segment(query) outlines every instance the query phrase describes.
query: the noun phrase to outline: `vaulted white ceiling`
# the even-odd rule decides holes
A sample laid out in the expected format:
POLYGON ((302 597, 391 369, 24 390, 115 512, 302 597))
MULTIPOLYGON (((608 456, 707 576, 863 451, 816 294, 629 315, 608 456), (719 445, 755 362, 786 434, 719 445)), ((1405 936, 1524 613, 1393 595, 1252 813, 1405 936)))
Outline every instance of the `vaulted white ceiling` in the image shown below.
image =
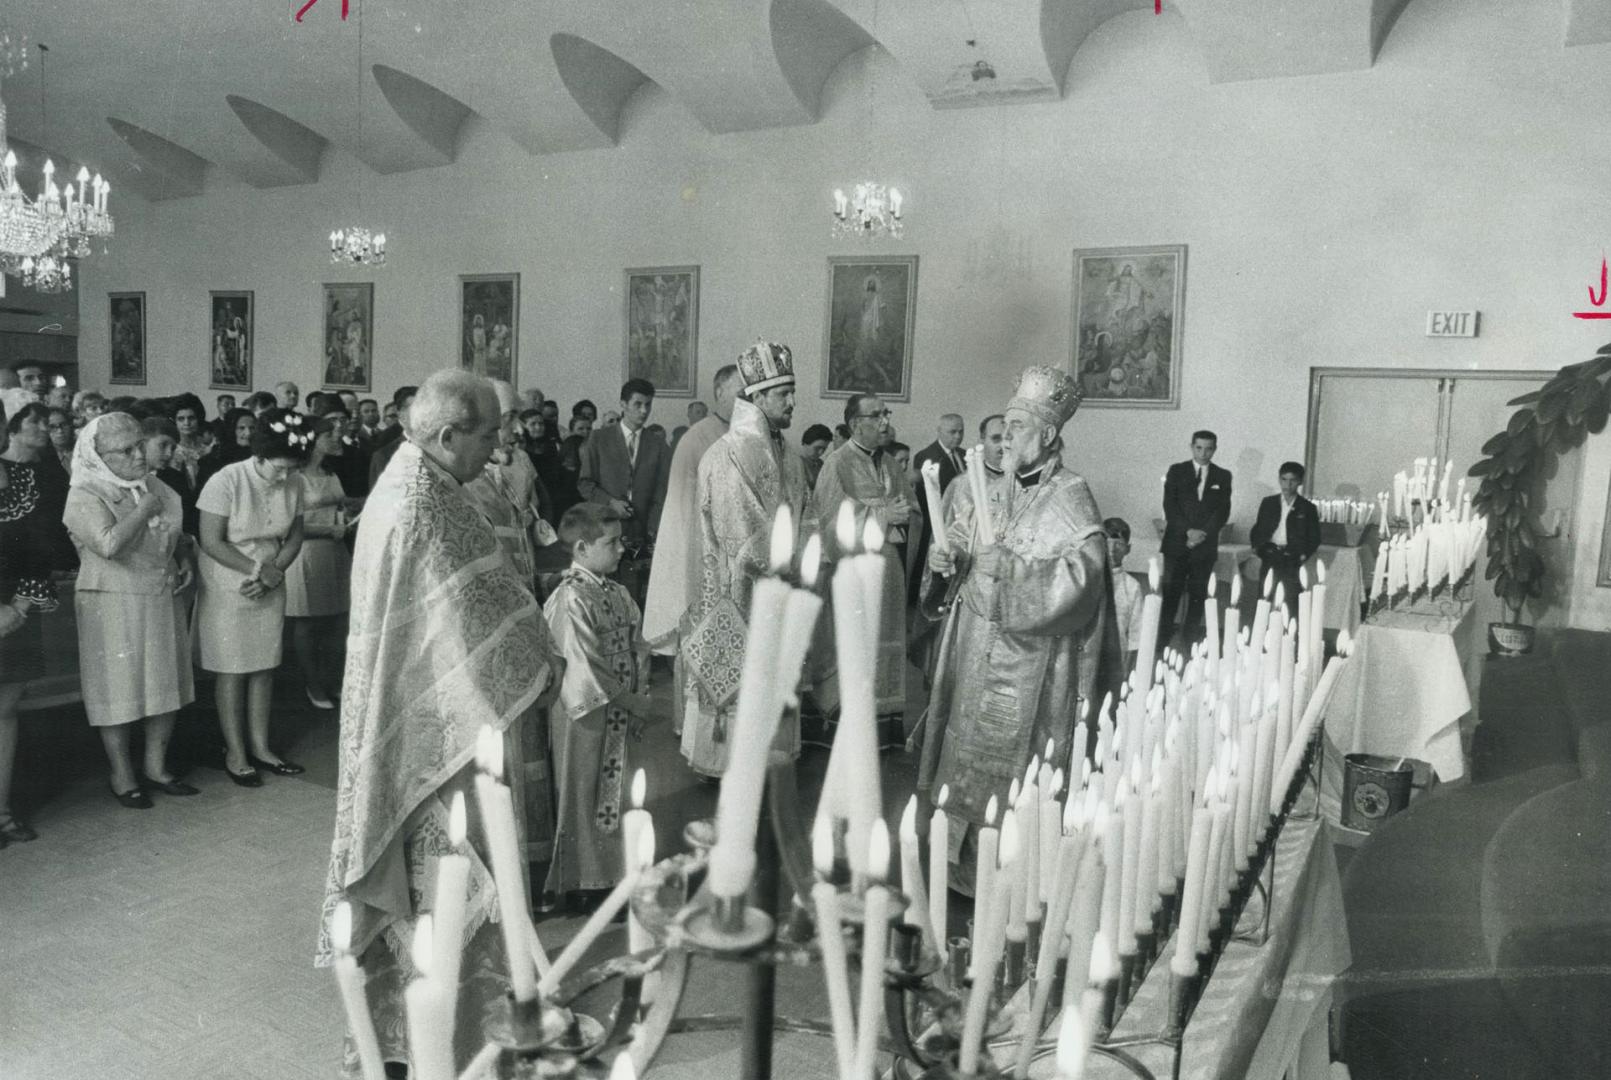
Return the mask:
MULTIPOLYGON (((678 100, 709 131, 719 133, 811 123, 819 117, 819 96, 830 73, 846 56, 876 42, 907 72, 936 108, 994 106, 1061 98, 1079 47, 1103 22, 1123 12, 1153 8, 1148 0, 350 0, 353 13, 341 22, 341 0, 316 0, 300 24, 291 19, 302 0, 7 0, 0 27, 47 44, 48 114, 41 109, 37 60, 3 84, 12 138, 69 159, 93 161, 117 184, 150 198, 184 197, 231 180, 261 188, 318 182, 326 148, 334 144, 382 174, 414 170, 454 161, 465 123, 475 114, 532 155, 609 146, 617 139, 620 114, 629 97, 650 79, 678 100), (356 102, 363 89, 361 136, 356 102)), ((1166 0, 1165 17, 1181 19, 1214 82, 1368 69, 1407 0, 1166 0)), ((1611 42, 1611 0, 1562 0, 1562 46, 1611 42)))

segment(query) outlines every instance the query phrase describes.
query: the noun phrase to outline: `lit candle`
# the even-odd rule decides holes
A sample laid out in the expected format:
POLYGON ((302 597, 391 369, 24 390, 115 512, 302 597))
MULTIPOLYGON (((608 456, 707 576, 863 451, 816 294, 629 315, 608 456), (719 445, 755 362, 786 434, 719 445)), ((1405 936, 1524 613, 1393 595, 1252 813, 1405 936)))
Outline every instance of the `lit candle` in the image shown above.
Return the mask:
POLYGON ((977 982, 980 978, 979 967, 980 952, 978 939, 984 925, 983 918, 987 913, 996 889, 996 867, 999 848, 999 831, 994 826, 998 810, 997 799, 993 794, 986 805, 985 825, 979 829, 976 844, 975 913, 973 933, 975 939, 970 954, 969 976, 977 982))
MULTIPOLYGON (((646 795, 646 773, 640 768, 635 771, 630 790, 632 808, 625 813, 622 820, 623 848, 623 867, 647 869, 654 861, 656 838, 652 816, 643 806, 646 795)), ((628 951, 635 955, 653 948, 654 938, 629 905, 628 910, 628 951)), ((640 992, 640 1003, 651 1004, 658 989, 658 972, 651 972, 643 980, 640 992)))
POLYGON ((1108 834, 1118 814, 1109 812, 1105 804, 1099 804, 1091 820, 1091 843, 1082 854, 1075 882, 1075 894, 1070 903, 1066 925, 1070 946, 1061 1007, 1065 1010, 1077 1003, 1085 984, 1080 973, 1090 971, 1092 983, 1098 981, 1099 962, 1104 964, 1101 981, 1106 981, 1110 962, 1100 959, 1112 957, 1112 934, 1106 909, 1107 887, 1121 871, 1107 856, 1108 844, 1101 838, 1108 834))
POLYGON ((1217 599, 1217 575, 1210 574, 1207 584, 1206 598, 1204 604, 1205 638, 1203 643, 1206 650, 1204 654, 1208 685, 1217 688, 1221 653, 1220 614, 1217 599))
MULTIPOLYGON (((1133 759, 1128 782, 1128 793, 1123 806, 1125 847, 1122 858, 1122 872, 1118 921, 1115 941, 1120 955, 1132 955, 1135 951, 1134 929, 1140 904, 1137 895, 1137 888, 1142 842, 1144 799, 1141 787, 1139 759, 1133 759)), ((1121 789, 1126 782, 1121 780, 1121 789)))
POLYGON ((817 916, 819 944, 822 952, 824 975, 829 1001, 831 1025, 840 1077, 853 1078, 856 1037, 850 997, 847 953, 843 934, 838 889, 828 880, 833 871, 834 849, 832 826, 827 818, 819 818, 813 831, 813 855, 818 878, 812 888, 812 897, 817 916))
MULTIPOLYGON (((1062 789, 1064 782, 1062 769, 1054 771, 1048 785, 1042 790, 1038 831, 1040 842, 1040 900, 1049 905, 1053 899, 1055 868, 1061 834, 1061 821, 1064 811, 1057 801, 1056 793, 1062 789)), ((1077 799, 1071 784, 1067 802, 1071 807, 1077 799)))
POLYGON ((945 520, 942 508, 942 497, 939 478, 939 463, 933 460, 925 462, 920 469, 933 536, 932 542, 935 549, 944 553, 949 553, 950 549, 945 520))
POLYGON ((1148 560, 1148 575, 1149 591, 1143 600, 1142 617, 1135 668, 1137 680, 1132 699, 1139 695, 1144 698, 1152 683, 1162 613, 1161 580, 1161 558, 1155 554, 1148 560))
MULTIPOLYGON (((1114 794, 1114 801, 1105 826, 1100 834, 1102 860, 1106 868, 1100 896, 1099 925, 1102 933, 1111 944, 1120 940, 1124 845, 1124 825, 1129 797, 1126 785, 1120 784, 1114 794)), ((1079 887, 1083 888, 1083 878, 1078 878, 1079 887)))
POLYGON ((1202 921, 1202 906, 1209 873, 1210 844, 1212 837, 1212 816, 1208 808, 1212 800, 1217 780, 1211 768, 1207 789, 1192 816, 1185 888, 1182 898, 1172 970, 1178 975, 1189 975, 1195 973, 1198 929, 1202 921))
POLYGON ((1205 793, 1209 810, 1210 834, 1201 898, 1195 929, 1196 952, 1208 953, 1210 947, 1209 932, 1218 909, 1222 886, 1224 882, 1225 853, 1230 821, 1229 806, 1224 797, 1228 780, 1227 775, 1216 768, 1211 785, 1205 793))
POLYGON ((1031 759, 1019 804, 1018 814, 1022 837, 1023 856, 1019 861, 1023 883, 1021 899, 1022 918, 1026 924, 1038 924, 1041 919, 1040 897, 1041 857, 1040 825, 1041 819, 1041 790, 1038 780, 1038 760, 1031 759))
POLYGON ((517 1001, 529 1001, 537 994, 537 981, 526 937, 530 918, 525 899, 525 886, 510 790, 502 782, 504 745, 502 733, 488 725, 482 728, 477 738, 476 759, 478 770, 475 780, 478 802, 491 856, 512 988, 517 1001))
MULTIPOLYGON (((1239 871, 1248 865, 1248 842, 1253 814, 1252 802, 1256 753, 1257 725, 1249 719, 1236 726, 1237 748, 1237 786, 1233 834, 1234 840, 1233 853, 1235 866, 1239 871)), ((1255 692, 1253 713, 1257 713, 1260 702, 1255 692)))
POLYGON ((1142 793, 1140 835, 1134 888, 1135 900, 1129 932, 1139 936, 1151 930, 1152 914, 1158 903, 1157 878, 1160 795, 1160 758, 1158 748, 1154 745, 1149 782, 1142 793))
POLYGON ((1279 684, 1272 683, 1267 685, 1264 699, 1266 704, 1257 720, 1253 790, 1250 803, 1249 840, 1250 851, 1262 837, 1268 823, 1268 817, 1264 812, 1270 801, 1270 793, 1273 785, 1274 749, 1279 711, 1279 684))
POLYGON ((651 830, 640 836, 641 847, 639 857, 628 865, 624 876, 554 961, 552 967, 539 979, 538 990, 546 996, 555 992, 565 977, 629 901, 653 855, 654 835, 651 830))
POLYGON ((1291 739, 1296 689, 1296 655, 1298 639, 1290 626, 1281 639, 1278 664, 1277 713, 1276 736, 1274 742, 1274 756, 1277 763, 1283 758, 1291 739))
POLYGON ((901 877, 902 887, 907 894, 907 903, 904 909, 904 921, 909 925, 917 927, 932 947, 938 945, 938 935, 929 920, 929 901, 922 871, 920 845, 916 825, 918 805, 915 793, 910 797, 899 826, 901 877))
MULTIPOLYGON (((462 954, 470 863, 463 850, 466 834, 466 811, 463 792, 455 792, 450 807, 448 836, 453 852, 439 857, 436 892, 432 914, 435 945, 435 955, 431 969, 440 985, 450 994, 457 995, 462 954)), ((449 1038, 451 1043, 453 1015, 448 1014, 449 1038)))
POLYGON ((881 608, 882 580, 882 552, 855 554, 857 535, 854 504, 848 498, 839 508, 835 531, 842 556, 832 578, 833 608, 841 708, 828 768, 836 805, 843 799, 843 816, 849 818, 847 852, 853 873, 865 876, 867 847, 872 821, 879 816, 882 807, 876 728, 876 705, 874 695, 878 633, 877 621, 881 608))
POLYGON ((608 1080, 637 1080, 637 1072, 633 1063, 630 1050, 626 1050, 619 1053, 612 1064, 608 1080))
POLYGON ((451 1034, 443 1022, 444 1015, 451 1012, 453 997, 430 973, 433 950, 431 915, 425 914, 418 917, 412 952, 413 962, 422 974, 407 986, 404 993, 409 1038, 410 1076, 419 1080, 453 1080, 455 1073, 451 1034))
MULTIPOLYGON (((1083 1080, 1090 1039, 1089 1026, 1078 1006, 1072 1006, 1062 1011, 1055 1059, 1056 1071, 1055 1080, 1083 1080)), ((1025 1071, 1019 1075, 1027 1077, 1029 1072, 1025 1071)))
POLYGON ((929 828, 929 885, 928 889, 929 921, 942 959, 948 956, 948 912, 949 820, 944 808, 949 796, 949 785, 942 785, 937 797, 929 828))
POLYGON ((1051 974, 1062 951, 1063 933, 1069 922, 1069 908, 1074 898, 1076 876, 1086 851, 1094 847, 1093 839, 1080 830, 1073 834, 1059 837, 1055 867, 1053 872, 1052 899, 1047 909, 1045 927, 1038 948, 1029 1015, 1018 1044, 1014 1075, 1027 1078, 1035 1046, 1050 998, 1053 980, 1051 974))
POLYGON ((1344 630, 1339 633, 1337 651, 1328 664, 1308 703, 1303 716, 1297 727, 1280 768, 1275 771, 1275 782, 1271 792, 1270 813, 1279 815, 1285 795, 1296 775, 1305 751, 1328 704, 1341 670, 1352 650, 1351 636, 1344 630))
POLYGON ((1006 811, 1000 834, 999 863, 996 876, 997 884, 995 895, 989 898, 983 924, 976 922, 975 966, 972 987, 967 1000, 959 1065, 964 1073, 975 1073, 982 1043, 988 1003, 992 996, 996 970, 1001 960, 1010 905, 1008 891, 999 884, 1012 880, 1019 851, 1019 835, 1016 813, 1010 808, 1006 811))
POLYGON ((984 460, 984 448, 981 443, 968 452, 965 462, 974 503, 975 531, 978 545, 983 548, 993 545, 996 539, 993 522, 991 518, 984 460))
POLYGON ((882 1029, 885 964, 889 931, 888 912, 890 896, 884 881, 888 871, 889 857, 889 840, 887 826, 881 817, 872 823, 866 864, 870 882, 864 895, 863 945, 861 961, 861 981, 855 1056, 851 1076, 858 1079, 873 1077, 879 1035, 882 1029))
POLYGON ((329 931, 330 940, 335 957, 334 968, 349 1027, 359 1059, 364 1080, 385 1080, 384 1066, 369 1007, 362 973, 351 951, 352 913, 350 905, 344 900, 337 903, 332 916, 329 931))

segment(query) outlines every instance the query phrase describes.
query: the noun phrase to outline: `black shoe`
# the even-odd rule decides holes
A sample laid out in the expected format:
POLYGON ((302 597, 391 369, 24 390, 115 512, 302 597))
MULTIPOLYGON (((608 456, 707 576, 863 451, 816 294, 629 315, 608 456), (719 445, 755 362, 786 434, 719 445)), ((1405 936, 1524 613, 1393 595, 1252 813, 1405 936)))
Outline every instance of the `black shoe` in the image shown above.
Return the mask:
POLYGON ((31 828, 9 813, 0 814, 0 847, 7 843, 20 843, 29 842, 37 839, 37 833, 31 828))
POLYGON ((109 787, 115 799, 123 806, 130 809, 151 809, 154 804, 141 788, 137 786, 132 790, 120 793, 109 787))
POLYGON ((276 763, 272 763, 253 757, 248 757, 252 764, 258 768, 279 776, 292 776, 299 775, 305 772, 304 767, 291 762, 282 760, 276 763))
POLYGON ((152 779, 148 777, 143 780, 143 786, 152 790, 159 791, 168 796, 183 797, 198 795, 200 790, 177 779, 173 779, 165 781, 152 779))
POLYGON ((234 784, 242 787, 253 788, 261 787, 263 783, 262 775, 254 768, 249 768, 245 773, 237 773, 226 765, 224 770, 234 784))

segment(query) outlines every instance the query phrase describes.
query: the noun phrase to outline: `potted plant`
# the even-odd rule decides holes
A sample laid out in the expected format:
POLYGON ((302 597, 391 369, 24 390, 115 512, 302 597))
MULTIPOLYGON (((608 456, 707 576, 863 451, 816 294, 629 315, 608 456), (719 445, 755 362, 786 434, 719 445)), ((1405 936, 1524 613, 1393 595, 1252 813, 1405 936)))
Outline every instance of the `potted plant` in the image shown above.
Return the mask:
POLYGON ((1482 446, 1483 457, 1468 472, 1481 481, 1473 500, 1474 511, 1487 514, 1487 576, 1510 615, 1510 622, 1489 623, 1489 647, 1495 656, 1516 656, 1532 651, 1535 628, 1522 622, 1527 601, 1544 597, 1548 568, 1539 550, 1540 535, 1535 504, 1546 475, 1561 453, 1579 446, 1588 434, 1603 431, 1611 409, 1606 377, 1611 374, 1611 346, 1601 346, 1593 359, 1563 367, 1540 388, 1507 403, 1519 407, 1505 428, 1482 446))

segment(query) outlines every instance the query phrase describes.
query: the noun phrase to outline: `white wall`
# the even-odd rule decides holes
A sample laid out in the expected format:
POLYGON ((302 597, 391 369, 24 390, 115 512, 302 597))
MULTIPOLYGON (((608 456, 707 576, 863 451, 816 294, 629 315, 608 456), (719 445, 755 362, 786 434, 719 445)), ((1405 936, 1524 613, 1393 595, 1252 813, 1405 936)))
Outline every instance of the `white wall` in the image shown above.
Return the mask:
MULTIPOLYGON (((895 409, 901 436, 918 446, 938 413, 957 409, 973 420, 1001 405, 1021 365, 1069 361, 1071 248, 1183 242, 1189 244, 1180 410, 1085 409, 1070 426, 1071 459, 1091 479, 1102 509, 1144 523, 1157 514, 1158 477, 1201 425, 1219 430, 1223 463, 1274 463, 1303 453, 1309 366, 1552 368, 1586 357, 1609 336, 1606 326, 1571 319, 1611 234, 1611 45, 1562 49, 1559 0, 1417 0, 1402 14, 1372 71, 1211 86, 1188 29, 1175 14, 1127 13, 1104 24, 1075 56, 1063 102, 979 110, 933 111, 896 64, 877 51, 849 58, 831 79, 817 125, 719 136, 704 133, 675 100, 651 85, 630 102, 618 148, 533 158, 485 126, 469 132, 454 166, 381 178, 332 152, 322 184, 267 192, 217 183, 206 197, 143 207, 124 201, 113 256, 84 267, 82 369, 86 386, 105 382, 106 290, 146 290, 153 393, 200 388, 206 379, 208 289, 256 290, 257 386, 288 376, 310 389, 320 376, 319 281, 375 279, 377 392, 456 361, 458 273, 521 272, 520 381, 561 399, 611 400, 621 377, 622 268, 695 262, 702 267, 700 381, 759 335, 792 344, 801 370, 801 422, 833 419, 842 403, 819 399, 828 255, 868 250, 829 239, 826 208, 830 189, 866 176, 893 182, 910 194, 907 237, 870 250, 920 255, 913 402, 895 409), (388 230, 393 262, 376 273, 334 273, 321 254, 327 232, 352 220, 361 183, 364 221, 388 230), (1423 338, 1427 309, 1480 308, 1483 336, 1471 342, 1423 338)), ((1238 476, 1237 519, 1251 519, 1256 498, 1275 489, 1273 474, 1238 476)), ((1577 530, 1593 550, 1578 561, 1598 559, 1599 529, 1577 530)), ((664 400, 660 420, 678 423, 682 402, 664 400)), ((1604 501, 1604 476, 1584 488, 1604 501)))

